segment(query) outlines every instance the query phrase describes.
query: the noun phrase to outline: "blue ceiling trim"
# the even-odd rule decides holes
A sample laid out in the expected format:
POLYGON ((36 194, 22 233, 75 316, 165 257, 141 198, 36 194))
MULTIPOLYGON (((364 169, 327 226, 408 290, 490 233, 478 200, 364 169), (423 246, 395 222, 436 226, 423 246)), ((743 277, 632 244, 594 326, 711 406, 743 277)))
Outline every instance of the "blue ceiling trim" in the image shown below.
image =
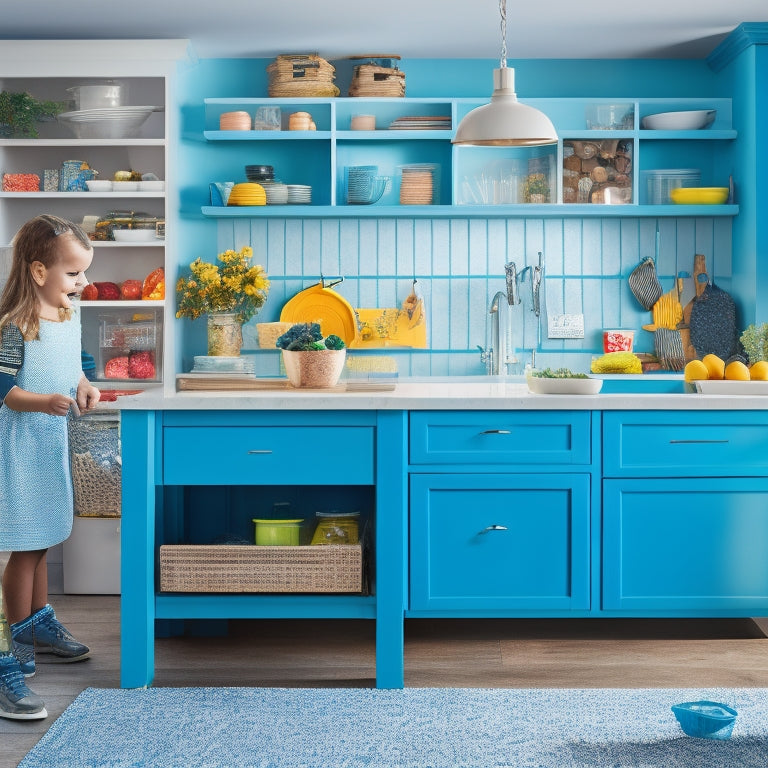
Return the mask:
POLYGON ((712 70, 718 72, 734 60, 744 51, 752 45, 768 45, 768 24, 758 22, 741 23, 731 34, 710 53, 706 60, 712 70))

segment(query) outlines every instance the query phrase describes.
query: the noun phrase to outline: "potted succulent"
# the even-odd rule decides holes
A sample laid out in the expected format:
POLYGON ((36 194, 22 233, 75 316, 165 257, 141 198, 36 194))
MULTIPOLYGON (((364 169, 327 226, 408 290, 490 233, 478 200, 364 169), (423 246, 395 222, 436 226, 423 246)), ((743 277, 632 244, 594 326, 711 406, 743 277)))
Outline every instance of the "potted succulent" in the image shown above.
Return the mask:
POLYGON ((52 120, 65 109, 65 103, 53 101, 41 101, 36 99, 27 92, 20 92, 0 91, 0 136, 7 138, 38 138, 38 133, 35 123, 44 120, 52 120))
POLYGON ((282 350, 283 360, 288 378, 292 386, 307 388, 329 388, 337 384, 345 363, 346 350, 344 341, 337 335, 322 336, 320 325, 316 323, 299 323, 294 325, 277 339, 276 346, 282 350))

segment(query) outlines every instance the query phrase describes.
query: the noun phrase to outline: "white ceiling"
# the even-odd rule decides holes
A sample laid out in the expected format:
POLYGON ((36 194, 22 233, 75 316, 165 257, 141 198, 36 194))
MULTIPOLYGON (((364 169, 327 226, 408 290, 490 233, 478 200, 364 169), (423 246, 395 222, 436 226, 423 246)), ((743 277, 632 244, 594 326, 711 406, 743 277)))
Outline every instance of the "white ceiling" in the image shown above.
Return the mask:
MULTIPOLYGON (((357 54, 397 54, 404 58, 499 58, 501 42, 499 0, 228 0, 131 0, 125 3, 112 0, 19 0, 3 2, 0 39, 76 39, 189 38, 194 54, 202 58, 273 57, 278 54, 316 52, 329 60, 357 54)), ((550 58, 704 58, 738 23, 768 21, 767 0, 641 0, 637 2, 607 2, 603 0, 546 0, 522 2, 507 1, 507 38, 509 59, 550 58)))

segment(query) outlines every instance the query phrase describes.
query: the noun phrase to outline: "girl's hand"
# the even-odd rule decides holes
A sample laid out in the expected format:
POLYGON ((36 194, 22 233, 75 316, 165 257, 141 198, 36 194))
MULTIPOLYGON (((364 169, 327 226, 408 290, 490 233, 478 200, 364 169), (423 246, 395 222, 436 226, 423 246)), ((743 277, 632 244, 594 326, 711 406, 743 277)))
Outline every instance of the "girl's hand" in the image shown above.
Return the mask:
POLYGON ((83 378, 78 385, 76 397, 77 405, 82 414, 94 408, 100 399, 100 393, 98 389, 91 384, 89 380, 83 378))
POLYGON ((44 413, 57 416, 66 416, 73 404, 77 407, 77 403, 71 398, 57 393, 43 396, 43 402, 42 403, 43 407, 39 409, 44 413))

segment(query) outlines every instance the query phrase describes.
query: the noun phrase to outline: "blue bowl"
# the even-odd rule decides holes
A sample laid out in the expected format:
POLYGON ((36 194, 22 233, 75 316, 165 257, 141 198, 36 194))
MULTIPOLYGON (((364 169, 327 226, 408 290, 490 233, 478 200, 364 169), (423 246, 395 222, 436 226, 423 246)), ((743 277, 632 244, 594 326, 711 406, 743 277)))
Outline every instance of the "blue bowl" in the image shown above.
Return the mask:
POLYGON ((722 740, 726 740, 730 738, 737 715, 736 710, 724 704, 705 700, 682 703, 671 707, 684 733, 693 737, 722 740))

